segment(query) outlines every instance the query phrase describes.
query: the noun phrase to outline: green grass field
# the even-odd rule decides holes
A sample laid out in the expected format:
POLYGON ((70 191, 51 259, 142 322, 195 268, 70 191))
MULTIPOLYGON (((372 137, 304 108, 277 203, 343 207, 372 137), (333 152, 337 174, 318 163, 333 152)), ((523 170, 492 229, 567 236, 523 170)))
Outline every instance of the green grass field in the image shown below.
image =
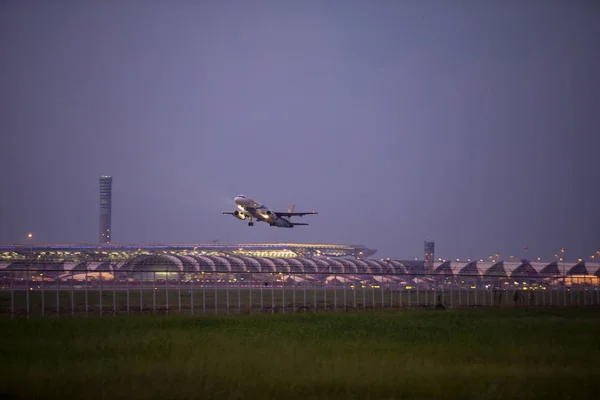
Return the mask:
POLYGON ((599 359, 600 309, 528 309, 524 308, 427 311, 336 313, 290 315, 131 317, 60 318, 0 320, 0 398, 171 399, 289 398, 394 399, 494 399, 498 398, 575 399, 596 398, 600 376, 599 359))

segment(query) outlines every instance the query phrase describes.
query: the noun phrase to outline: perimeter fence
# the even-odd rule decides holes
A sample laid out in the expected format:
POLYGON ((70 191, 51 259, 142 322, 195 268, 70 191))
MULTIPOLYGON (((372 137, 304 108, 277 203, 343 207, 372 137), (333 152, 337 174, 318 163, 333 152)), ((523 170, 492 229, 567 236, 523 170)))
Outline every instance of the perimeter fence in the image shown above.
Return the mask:
POLYGON ((600 305, 600 290, 596 276, 571 277, 567 276, 507 276, 410 274, 336 273, 222 271, 186 272, 182 271, 134 269, 125 271, 71 271, 27 268, 0 271, 0 315, 5 318, 30 317, 154 314, 222 314, 331 312, 357 310, 424 308, 501 307, 587 307, 600 305))

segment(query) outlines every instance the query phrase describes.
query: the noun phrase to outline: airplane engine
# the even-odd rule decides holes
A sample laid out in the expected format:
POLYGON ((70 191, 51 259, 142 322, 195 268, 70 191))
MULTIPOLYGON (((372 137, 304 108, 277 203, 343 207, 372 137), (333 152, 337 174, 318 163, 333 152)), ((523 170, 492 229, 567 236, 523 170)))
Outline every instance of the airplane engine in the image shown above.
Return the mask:
POLYGON ((241 220, 245 220, 246 219, 246 215, 245 214, 240 212, 240 211, 237 210, 233 213, 234 217, 235 217, 241 220))

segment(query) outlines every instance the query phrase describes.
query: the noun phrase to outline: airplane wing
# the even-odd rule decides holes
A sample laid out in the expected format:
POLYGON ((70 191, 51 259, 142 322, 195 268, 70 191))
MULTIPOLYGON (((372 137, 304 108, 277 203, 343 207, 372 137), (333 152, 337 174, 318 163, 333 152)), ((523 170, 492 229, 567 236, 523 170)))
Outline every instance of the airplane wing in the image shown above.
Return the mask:
POLYGON ((315 215, 319 213, 317 212, 274 212, 279 216, 291 217, 294 216, 299 216, 301 217, 305 215, 315 215))

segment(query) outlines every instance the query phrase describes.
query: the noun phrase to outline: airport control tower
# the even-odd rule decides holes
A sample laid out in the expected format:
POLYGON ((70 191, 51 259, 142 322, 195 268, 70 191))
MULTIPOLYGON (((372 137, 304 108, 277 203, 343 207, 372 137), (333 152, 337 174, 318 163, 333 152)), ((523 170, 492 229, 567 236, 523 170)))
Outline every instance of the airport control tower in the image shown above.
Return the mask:
POLYGON ((425 270, 428 271, 433 271, 434 253, 435 242, 431 241, 425 241, 424 246, 424 250, 425 270))
POLYGON ((111 243, 111 214, 112 182, 112 176, 101 176, 99 180, 100 182, 100 209, 99 232, 99 243, 111 243))

